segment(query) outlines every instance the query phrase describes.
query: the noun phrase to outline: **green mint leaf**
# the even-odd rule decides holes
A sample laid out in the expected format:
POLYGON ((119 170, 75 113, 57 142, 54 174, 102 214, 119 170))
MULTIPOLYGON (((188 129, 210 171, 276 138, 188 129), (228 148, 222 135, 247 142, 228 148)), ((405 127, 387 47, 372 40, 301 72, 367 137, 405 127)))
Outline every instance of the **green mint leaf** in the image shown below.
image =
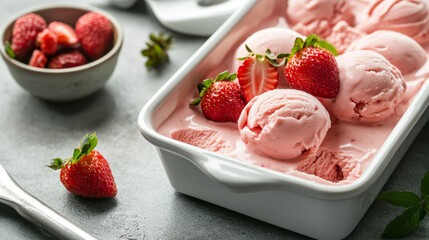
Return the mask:
POLYGON ((50 165, 45 165, 48 167, 49 167, 54 170, 58 170, 62 168, 63 166, 63 160, 60 158, 54 158, 56 159, 52 159, 50 165))
POLYGON ((214 81, 216 82, 219 81, 223 81, 227 78, 229 74, 228 71, 225 71, 221 73, 217 75, 217 76, 214 81))
POLYGON ((16 58, 16 55, 13 50, 10 43, 8 42, 9 41, 5 42, 5 52, 12 58, 16 58))
POLYGON ((417 228, 419 224, 420 216, 422 210, 421 206, 417 206, 406 209, 401 215, 398 216, 389 223, 384 230, 382 237, 387 238, 400 238, 408 235, 417 228))
POLYGON ((427 215, 429 215, 429 196, 425 196, 424 201, 423 207, 425 212, 426 212, 427 215))
POLYGON ((318 45, 316 44, 318 44, 320 40, 319 36, 318 36, 314 34, 310 34, 312 35, 309 35, 306 39, 304 43, 304 48, 307 47, 314 47, 318 45))
POLYGON ((429 171, 427 171, 424 176, 421 182, 421 186, 420 190, 422 197, 424 197, 429 196, 429 171))
POLYGON ((338 56, 338 53, 335 47, 328 42, 329 41, 324 40, 320 40, 318 45, 319 47, 327 50, 331 52, 334 56, 338 56))
POLYGON ((420 206, 422 203, 420 197, 414 193, 405 191, 391 191, 389 192, 383 193, 377 197, 377 199, 386 201, 387 202, 395 206, 398 206, 407 208, 416 206, 420 206))

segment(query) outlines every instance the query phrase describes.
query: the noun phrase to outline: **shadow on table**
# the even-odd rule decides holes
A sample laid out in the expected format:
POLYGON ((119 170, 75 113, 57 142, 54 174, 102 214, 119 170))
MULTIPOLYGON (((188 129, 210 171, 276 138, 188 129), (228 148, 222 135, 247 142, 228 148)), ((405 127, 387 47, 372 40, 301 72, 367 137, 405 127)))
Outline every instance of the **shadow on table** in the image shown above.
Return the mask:
POLYGON ((108 212, 114 209, 118 204, 117 199, 115 198, 101 199, 97 199, 83 198, 73 194, 69 193, 67 197, 66 198, 66 206, 71 209, 75 209, 73 210, 79 209, 80 212, 86 213, 99 214, 103 214, 108 212))

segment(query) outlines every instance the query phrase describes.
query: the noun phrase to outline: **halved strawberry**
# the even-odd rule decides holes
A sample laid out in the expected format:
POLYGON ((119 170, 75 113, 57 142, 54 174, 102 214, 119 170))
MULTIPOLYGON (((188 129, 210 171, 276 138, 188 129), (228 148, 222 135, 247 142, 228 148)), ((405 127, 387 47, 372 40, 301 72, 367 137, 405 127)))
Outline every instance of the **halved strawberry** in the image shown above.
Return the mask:
POLYGON ((32 54, 31 58, 28 65, 41 68, 45 68, 46 64, 48 60, 46 56, 39 50, 35 49, 32 54))
POLYGON ((57 49, 57 43, 58 45, 57 39, 57 35, 51 30, 47 28, 44 29, 44 30, 39 33, 38 33, 36 41, 36 46, 40 47, 41 51, 45 54, 48 55, 52 55, 56 53, 57 49))
POLYGON ((244 60, 239 67, 237 72, 237 76, 239 84, 242 88, 243 94, 247 102, 248 102, 256 96, 268 91, 272 90, 276 88, 278 84, 278 74, 277 67, 283 64, 283 61, 279 63, 275 60, 283 58, 284 54, 274 55, 269 49, 263 54, 256 54, 246 45, 249 55, 243 58, 239 58, 239 60, 244 60))
POLYGON ((54 21, 49 24, 48 28, 57 34, 58 40, 58 44, 59 44, 70 47, 78 43, 79 39, 74 29, 69 25, 62 22, 61 22, 54 21))
POLYGON ((201 101, 201 109, 204 116, 210 120, 220 122, 237 122, 242 110, 246 104, 245 100, 242 95, 240 86, 234 81, 236 77, 235 73, 229 75, 228 70, 219 74, 215 79, 207 79, 198 85, 198 89, 201 97, 191 102, 192 105, 198 105, 201 101))

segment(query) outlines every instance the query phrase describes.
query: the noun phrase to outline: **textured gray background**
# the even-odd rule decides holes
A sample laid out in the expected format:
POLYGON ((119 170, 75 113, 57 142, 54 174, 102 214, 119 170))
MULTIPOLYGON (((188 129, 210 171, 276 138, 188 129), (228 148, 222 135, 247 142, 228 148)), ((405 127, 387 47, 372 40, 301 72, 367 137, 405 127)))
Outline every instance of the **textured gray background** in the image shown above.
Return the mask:
MULTIPOLYGON (((175 192, 169 184, 153 146, 138 133, 137 118, 139 111, 148 100, 202 44, 206 39, 175 34, 175 47, 171 51, 171 62, 160 70, 146 70, 140 52, 150 32, 167 31, 152 17, 142 1, 128 11, 113 8, 99 0, 95 1, 78 1, 95 5, 113 14, 124 28, 125 40, 116 70, 103 90, 84 100, 63 104, 48 102, 31 96, 17 85, 9 73, 3 61, 0 61, 0 103, 2 107, 0 115, 0 162, 23 188, 68 218, 77 225, 100 239, 308 239, 303 236, 259 221, 205 202, 175 192), (44 166, 53 157, 68 157, 83 135, 95 131, 100 139, 98 149, 109 161, 119 189, 117 197, 109 200, 90 200, 80 198, 68 193, 59 181, 59 172, 53 171, 44 166)), ((427 124, 411 147, 383 190, 410 190, 418 193, 421 178, 429 167, 429 124, 427 124)), ((357 227, 347 239, 379 239, 385 225, 402 210, 376 200, 357 227)), ((0 239, 51 239, 47 235, 22 218, 11 208, 0 204, 0 239)), ((0 24, 4 22, 18 11, 39 4, 60 1, 38 0, 0 0, 0 24)), ((419 229, 406 239, 429 239, 429 220, 425 219, 419 229)))

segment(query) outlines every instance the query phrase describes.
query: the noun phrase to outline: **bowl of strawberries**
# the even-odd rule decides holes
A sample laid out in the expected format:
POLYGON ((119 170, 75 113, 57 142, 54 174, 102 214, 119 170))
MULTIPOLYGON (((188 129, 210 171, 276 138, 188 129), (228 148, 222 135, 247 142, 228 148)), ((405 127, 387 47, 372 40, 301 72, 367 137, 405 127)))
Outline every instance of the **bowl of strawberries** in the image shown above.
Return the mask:
POLYGON ((5 23, 1 30, 2 36, 0 46, 0 52, 11 74, 20 86, 34 96, 53 101, 64 102, 78 99, 88 96, 102 88, 114 71, 123 40, 123 32, 117 20, 110 14, 97 8, 73 4, 52 4, 31 9, 18 14, 5 23))

